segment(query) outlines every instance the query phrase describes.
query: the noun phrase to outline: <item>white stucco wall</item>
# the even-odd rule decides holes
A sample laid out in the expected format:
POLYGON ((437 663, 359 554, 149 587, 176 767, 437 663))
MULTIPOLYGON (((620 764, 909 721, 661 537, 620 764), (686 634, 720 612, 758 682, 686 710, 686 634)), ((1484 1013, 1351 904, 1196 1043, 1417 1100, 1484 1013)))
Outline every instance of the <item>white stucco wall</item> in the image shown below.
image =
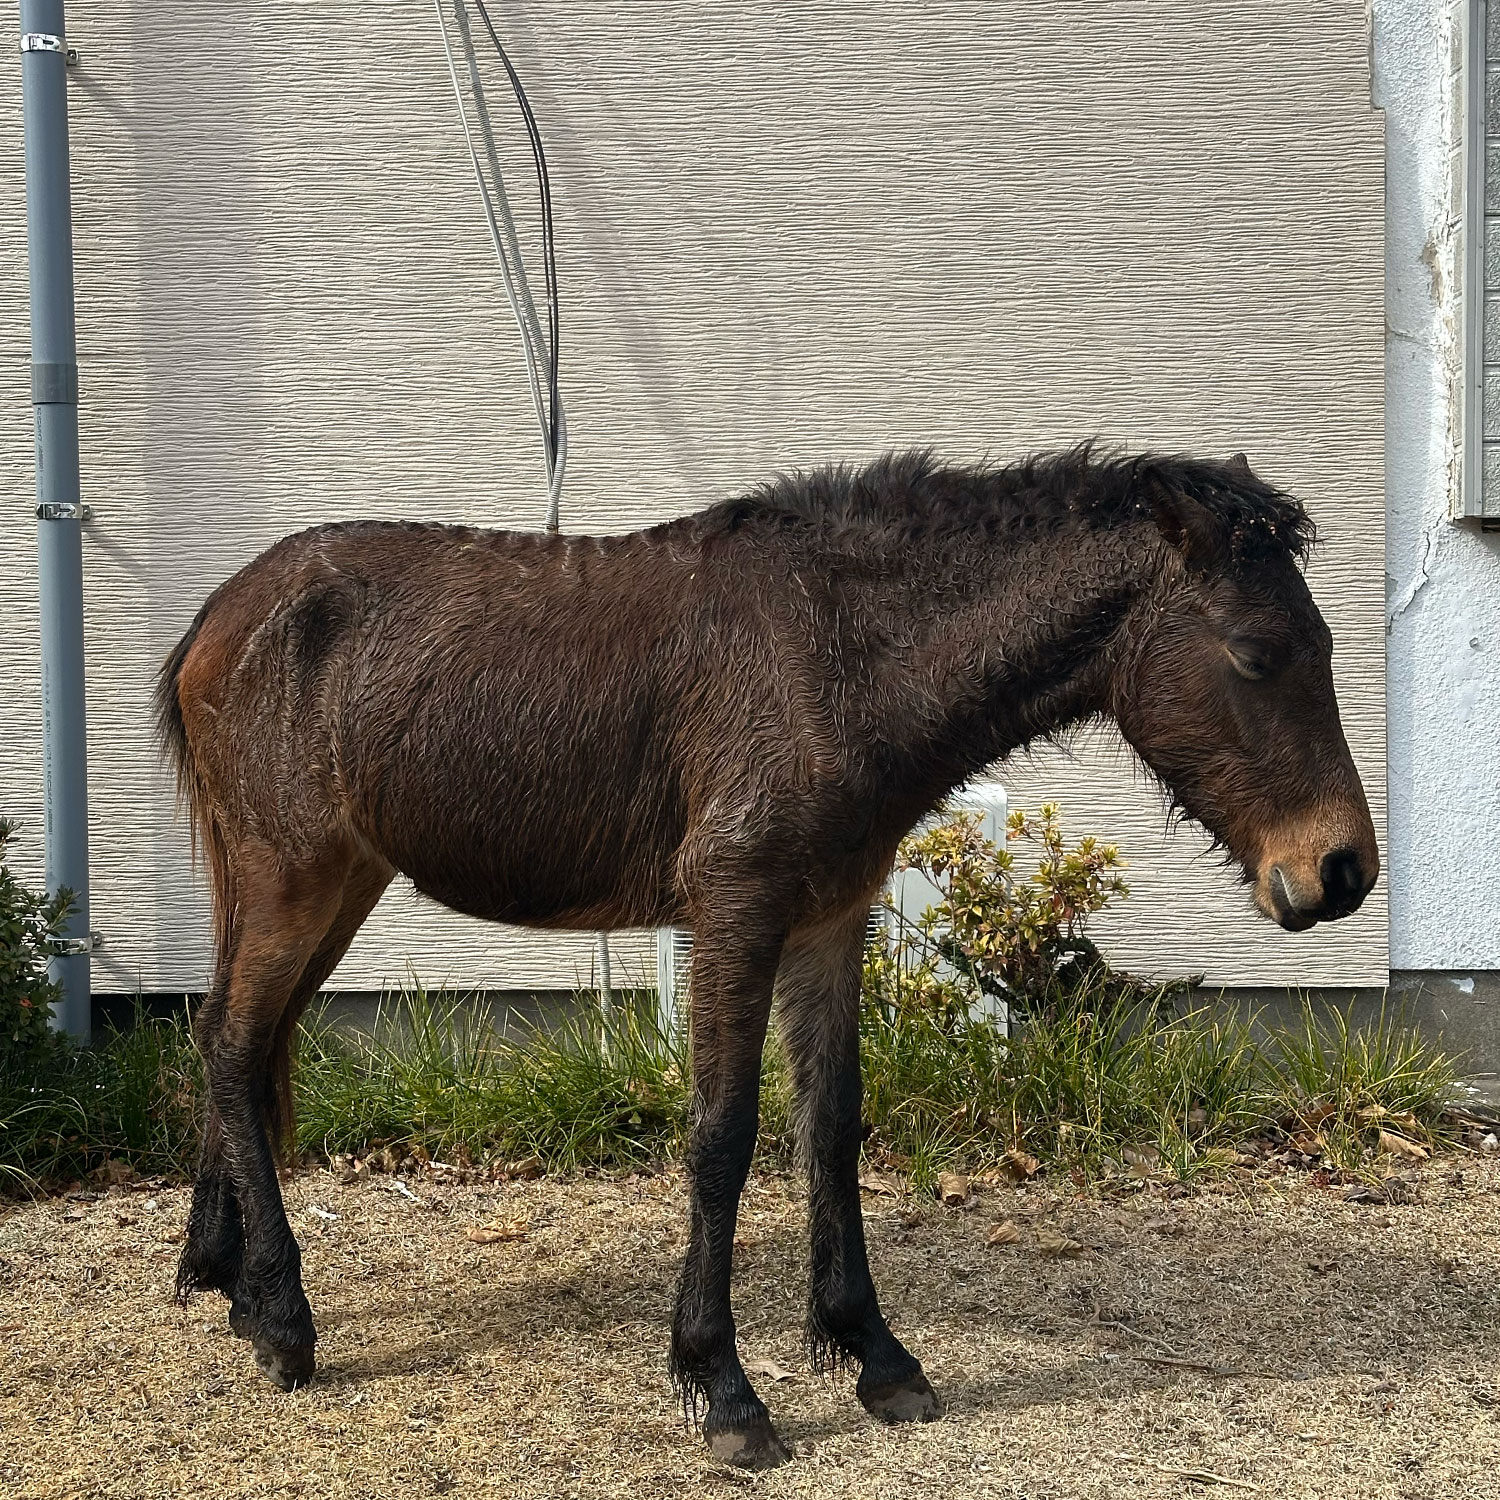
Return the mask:
POLYGON ((1385 112, 1387 153, 1386 246, 1387 341, 1386 416, 1390 954, 1393 969, 1500 968, 1500 537, 1447 519, 1460 468, 1459 373, 1461 228, 1459 111, 1464 0, 1377 0, 1374 9, 1375 102, 1385 112))

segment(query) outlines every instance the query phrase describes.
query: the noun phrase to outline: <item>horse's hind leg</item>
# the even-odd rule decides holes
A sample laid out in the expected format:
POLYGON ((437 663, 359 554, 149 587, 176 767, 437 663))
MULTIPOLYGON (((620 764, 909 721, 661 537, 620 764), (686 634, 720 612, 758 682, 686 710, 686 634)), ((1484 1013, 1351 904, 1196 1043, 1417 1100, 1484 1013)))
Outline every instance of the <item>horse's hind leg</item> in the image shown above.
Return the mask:
POLYGON ((858 1026, 861 963, 868 911, 864 906, 834 922, 790 935, 776 978, 779 1033, 793 1073, 800 1150, 808 1172, 811 1258, 807 1334, 814 1365, 823 1368, 849 1359, 862 1366, 856 1391, 868 1411, 886 1421, 931 1420, 941 1413, 938 1401, 918 1362, 894 1336, 881 1313, 868 1266, 857 1177, 862 1134, 858 1026))
POLYGON ((287 1221, 276 1176, 276 1131, 288 1118, 287 1086, 291 1035, 297 1012, 331 971, 391 875, 389 869, 353 868, 344 852, 290 866, 280 865, 268 849, 242 849, 236 864, 236 931, 199 1028, 209 1089, 208 1147, 218 1141, 218 1157, 207 1156, 195 1198, 178 1286, 212 1285, 230 1293, 232 1326, 253 1339, 258 1366, 275 1383, 288 1389, 311 1378, 315 1330, 300 1280, 300 1253, 287 1221))
MULTIPOLYGON (((202 1140, 185 1247, 178 1266, 177 1295, 181 1302, 197 1290, 218 1290, 231 1300, 229 1319, 232 1330, 241 1337, 252 1338, 255 1330, 247 1297, 240 1292, 244 1231, 238 1196, 225 1159, 223 1128, 212 1093, 206 1103, 202 1140)), ((291 1122, 283 1117, 289 1085, 283 1073, 290 1060, 293 1036, 300 1015, 333 972, 395 873, 381 861, 367 860, 355 865, 346 876, 337 915, 296 982, 269 1049, 270 1064, 258 1074, 260 1108, 273 1149, 291 1122)), ((233 964, 225 961, 195 1020, 195 1034, 205 1061, 215 1052, 227 1013, 228 984, 233 964)))
MULTIPOLYGON (((176 1297, 183 1304, 197 1290, 218 1290, 232 1299, 240 1277, 243 1242, 243 1227, 238 1200, 225 1159, 222 1125, 211 1093, 205 1103, 199 1154, 185 1245, 177 1268, 176 1297)), ((193 1020, 198 1049, 206 1064, 216 1046, 225 1016, 229 962, 221 960, 214 982, 193 1020)), ((233 1309, 230 1323, 241 1332, 241 1320, 233 1309)))

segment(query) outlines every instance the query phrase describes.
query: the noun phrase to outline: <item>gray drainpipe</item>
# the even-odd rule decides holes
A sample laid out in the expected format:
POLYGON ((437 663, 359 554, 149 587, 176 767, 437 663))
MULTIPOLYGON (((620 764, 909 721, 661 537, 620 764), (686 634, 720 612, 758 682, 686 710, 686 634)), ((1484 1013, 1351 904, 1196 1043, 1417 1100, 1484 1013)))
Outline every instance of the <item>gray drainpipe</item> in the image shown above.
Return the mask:
POLYGON ((83 632, 82 523, 86 514, 80 491, 66 75, 68 61, 62 0, 20 0, 23 104, 32 351, 32 399, 35 417, 45 799, 46 878, 48 890, 69 889, 75 899, 62 935, 62 951, 49 962, 49 974, 62 988, 53 1024, 83 1043, 90 1035, 90 952, 86 738, 83 632))

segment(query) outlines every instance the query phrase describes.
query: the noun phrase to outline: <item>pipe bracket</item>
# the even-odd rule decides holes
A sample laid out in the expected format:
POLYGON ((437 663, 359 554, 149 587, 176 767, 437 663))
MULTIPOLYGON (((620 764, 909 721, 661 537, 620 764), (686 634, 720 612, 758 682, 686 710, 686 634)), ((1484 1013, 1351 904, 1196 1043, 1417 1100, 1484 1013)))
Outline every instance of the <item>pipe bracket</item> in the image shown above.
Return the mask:
POLYGON ((31 371, 32 405, 78 405, 78 368, 76 362, 50 362, 32 361, 31 371))
POLYGON ((55 34, 47 33, 25 33, 21 36, 19 49, 22 53, 35 52, 62 53, 66 66, 74 66, 78 63, 79 55, 76 48, 68 46, 64 38, 55 34))
POLYGON ((64 520, 75 519, 81 522, 86 522, 92 519, 93 513, 92 507, 80 501, 74 502, 40 502, 35 509, 39 520, 64 520))
POLYGON ((103 935, 97 932, 92 932, 86 937, 53 938, 50 945, 53 956, 70 956, 91 953, 103 946, 103 935))

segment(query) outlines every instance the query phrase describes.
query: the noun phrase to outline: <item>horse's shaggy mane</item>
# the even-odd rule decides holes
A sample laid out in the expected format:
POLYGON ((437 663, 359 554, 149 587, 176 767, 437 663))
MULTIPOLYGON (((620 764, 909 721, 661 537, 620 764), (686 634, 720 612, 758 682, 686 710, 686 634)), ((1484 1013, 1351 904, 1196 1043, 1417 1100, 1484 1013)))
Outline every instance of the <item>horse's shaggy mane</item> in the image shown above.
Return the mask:
POLYGON ((1230 556, 1241 562, 1281 554, 1304 562, 1316 536, 1313 522, 1298 500, 1255 477, 1244 463, 1162 455, 1124 456, 1084 444, 1057 454, 1031 456, 1010 464, 942 465, 928 449, 893 453, 862 466, 836 465, 782 475, 737 498, 712 507, 696 519, 705 533, 732 531, 759 521, 783 526, 801 521, 821 528, 988 532, 1020 525, 1103 531, 1151 516, 1159 497, 1192 502, 1206 511, 1230 556))

